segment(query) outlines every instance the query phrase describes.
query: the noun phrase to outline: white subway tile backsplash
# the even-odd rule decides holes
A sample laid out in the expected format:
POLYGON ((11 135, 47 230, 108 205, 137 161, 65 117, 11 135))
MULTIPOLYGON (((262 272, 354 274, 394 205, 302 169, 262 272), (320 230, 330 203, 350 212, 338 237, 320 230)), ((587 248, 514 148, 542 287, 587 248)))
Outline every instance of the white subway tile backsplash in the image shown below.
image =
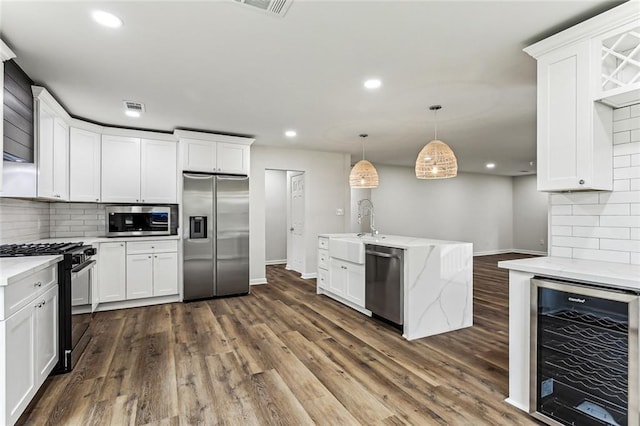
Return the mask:
POLYGON ((573 250, 572 248, 564 247, 560 247, 552 246, 551 249, 551 256, 563 257, 568 258, 573 258, 572 254, 573 250))
POLYGON ((630 132, 630 142, 640 142, 640 129, 635 129, 630 132))
POLYGON ((54 203, 51 207, 51 237, 62 237, 75 236, 80 237, 84 236, 91 237, 104 235, 105 207, 105 205, 93 203, 54 203))
POLYGON ((578 259, 592 260, 605 261, 619 263, 630 263, 630 252, 601 250, 583 249, 576 248, 572 250, 572 257, 578 259))
POLYGON ((640 153, 640 143, 636 142, 629 142, 631 143, 618 144, 613 147, 613 156, 631 155, 633 154, 640 153))
POLYGON ((626 131, 622 132, 614 133, 613 137, 613 141, 614 145, 628 143, 631 141, 631 131, 626 131))
POLYGON ((630 179, 630 188, 628 188, 632 191, 639 191, 640 189, 640 179, 630 179))
POLYGON ((565 204, 569 205, 580 204, 598 204, 598 193, 594 192, 576 192, 574 193, 563 193, 551 194, 550 201, 550 205, 560 205, 565 204))
POLYGON ((581 248, 598 249, 600 240, 597 238, 584 238, 576 237, 556 236, 553 241, 554 246, 563 247, 581 248))
POLYGON ((630 209, 629 204, 596 204, 594 205, 576 205, 572 206, 572 211, 574 216, 589 215, 630 215, 630 209))
POLYGON ((640 265, 640 253, 631 253, 630 258, 630 263, 636 265, 640 265))
MULTIPOLYGON (((552 235, 559 236, 572 236, 572 229, 574 229, 570 226, 552 226, 552 235)), ((591 227, 590 227, 587 229, 596 229, 591 227)))
MULTIPOLYGON (((613 171, 613 175, 614 179, 625 179, 640 178, 640 166, 636 167, 629 167, 615 168, 613 171)), ((630 159, 630 156, 627 155, 622 157, 630 159)))
POLYGON ((573 206, 571 205, 552 205, 554 206, 550 206, 552 216, 553 215, 571 215, 573 210, 573 206))
POLYGON ((631 155, 631 162, 630 160, 631 166, 640 166, 640 154, 635 154, 631 155))
POLYGON ((608 238, 615 239, 630 239, 630 228, 626 228, 606 227, 584 227, 574 226, 572 229, 572 235, 576 237, 608 238))
POLYGON ((611 227, 640 227, 640 216, 600 216, 600 226, 611 227))
POLYGON ((630 167, 631 165, 631 156, 629 155, 623 155, 621 156, 617 156, 613 158, 613 168, 630 167))
POLYGON ((617 203, 635 203, 640 202, 640 191, 629 190, 631 191, 608 192, 604 192, 599 195, 600 204, 617 203))
POLYGON ((50 234, 50 208, 49 203, 26 200, 13 199, 9 198, 0 198, 0 244, 28 242, 39 239, 48 238, 50 234))
POLYGON ((580 226, 599 226, 599 216, 562 216, 551 216, 551 224, 554 225, 580 226))
POLYGON ((636 203, 634 204, 630 204, 630 215, 639 216, 640 216, 640 203, 636 203))
POLYGON ((630 239, 636 240, 640 240, 640 228, 630 228, 630 239))
POLYGON ((600 249, 607 250, 612 250, 628 252, 640 252, 640 240, 632 240, 604 239, 600 239, 600 249))
POLYGON ((619 180, 614 180, 613 185, 613 191, 629 191, 630 189, 630 179, 621 179, 619 180))
POLYGON ((635 104, 628 107, 630 110, 630 116, 633 117, 640 117, 640 102, 639 104, 635 104))
POLYGON ((633 117, 625 119, 613 122, 613 133, 617 132, 640 128, 640 117, 633 117))
POLYGON ((625 119, 627 119, 631 117, 631 109, 628 105, 628 107, 618 108, 619 109, 614 109, 613 114, 613 121, 619 121, 625 119))

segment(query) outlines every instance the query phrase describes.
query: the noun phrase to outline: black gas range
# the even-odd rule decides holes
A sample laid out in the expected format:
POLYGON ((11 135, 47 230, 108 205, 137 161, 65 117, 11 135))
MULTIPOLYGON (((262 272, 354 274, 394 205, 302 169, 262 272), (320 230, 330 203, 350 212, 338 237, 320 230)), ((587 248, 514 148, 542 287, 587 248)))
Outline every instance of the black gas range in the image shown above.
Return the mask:
POLYGON ((59 361, 52 373, 63 373, 70 372, 91 339, 90 326, 91 321, 96 305, 92 286, 94 282, 94 268, 96 261, 92 258, 96 253, 95 248, 82 242, 45 243, 11 244, 0 245, 0 257, 11 257, 57 255, 62 255, 63 259, 58 263, 59 305, 59 361))

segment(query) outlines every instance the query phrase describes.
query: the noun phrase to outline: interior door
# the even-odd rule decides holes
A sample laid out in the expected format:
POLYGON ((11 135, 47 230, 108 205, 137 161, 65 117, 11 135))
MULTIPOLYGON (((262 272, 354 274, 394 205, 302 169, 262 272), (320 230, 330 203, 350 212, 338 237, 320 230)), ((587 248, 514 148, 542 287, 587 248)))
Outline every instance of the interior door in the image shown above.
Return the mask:
POLYGON ((304 273, 304 258, 305 254, 304 245, 304 205, 305 191, 304 174, 302 173, 291 177, 291 204, 291 225, 290 229, 291 237, 291 252, 290 267, 297 272, 304 273))

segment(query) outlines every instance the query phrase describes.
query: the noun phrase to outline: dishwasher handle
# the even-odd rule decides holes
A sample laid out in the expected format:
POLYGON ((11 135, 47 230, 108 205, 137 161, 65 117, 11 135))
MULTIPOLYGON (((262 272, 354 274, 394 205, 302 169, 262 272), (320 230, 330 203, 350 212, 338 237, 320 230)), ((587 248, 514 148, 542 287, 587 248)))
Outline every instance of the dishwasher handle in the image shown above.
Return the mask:
POLYGON ((369 255, 386 258, 394 258, 399 259, 400 257, 399 255, 395 254, 382 253, 380 252, 370 250, 366 250, 365 253, 369 255))

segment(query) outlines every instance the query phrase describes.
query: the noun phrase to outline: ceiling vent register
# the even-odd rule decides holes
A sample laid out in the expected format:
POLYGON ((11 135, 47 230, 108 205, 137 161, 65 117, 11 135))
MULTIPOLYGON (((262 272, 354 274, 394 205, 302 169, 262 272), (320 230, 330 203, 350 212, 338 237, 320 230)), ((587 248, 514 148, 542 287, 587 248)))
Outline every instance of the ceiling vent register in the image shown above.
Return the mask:
POLYGON ((234 0, 236 3, 240 3, 269 14, 273 16, 284 17, 290 7, 293 0, 234 0))

